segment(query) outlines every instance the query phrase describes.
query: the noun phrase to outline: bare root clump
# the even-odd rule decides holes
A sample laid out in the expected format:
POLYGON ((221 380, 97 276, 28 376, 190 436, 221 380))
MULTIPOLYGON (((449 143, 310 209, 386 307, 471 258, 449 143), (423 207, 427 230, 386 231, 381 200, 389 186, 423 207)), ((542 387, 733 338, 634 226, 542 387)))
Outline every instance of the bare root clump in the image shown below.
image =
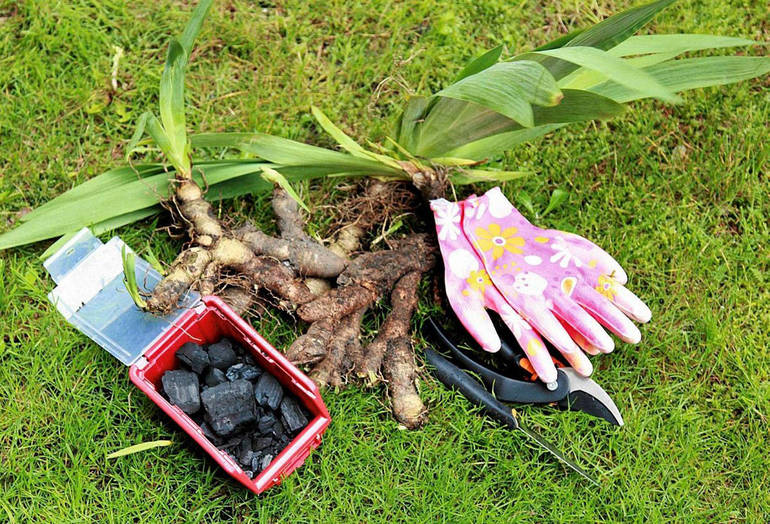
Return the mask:
POLYGON ((353 260, 337 280, 338 286, 322 296, 301 306, 297 311, 300 318, 312 324, 307 334, 297 339, 287 351, 288 358, 298 364, 318 364, 310 375, 319 386, 340 386, 351 378, 364 380, 370 386, 378 383, 384 378, 388 385, 394 413, 398 421, 408 428, 415 428, 423 423, 426 411, 416 388, 416 367, 410 335, 411 320, 417 305, 418 289, 422 274, 430 270, 435 263, 434 247, 425 235, 413 235, 396 243, 394 249, 363 254, 353 260), (392 309, 375 339, 363 348, 360 342, 360 324, 365 311, 386 294, 390 294, 392 309))
POLYGON ((362 253, 350 259, 351 254, 360 252, 362 239, 370 228, 385 223, 395 215, 414 210, 420 197, 403 184, 368 182, 363 194, 346 200, 336 218, 337 239, 326 247, 305 234, 302 215, 295 201, 281 188, 274 189, 272 204, 280 236, 270 236, 248 222, 232 227, 217 218, 198 185, 190 179, 179 181, 170 207, 176 211, 177 221, 185 225, 191 244, 175 260, 166 277, 157 287, 148 301, 150 309, 157 312, 171 311, 189 288, 205 294, 217 294, 238 313, 253 312, 262 313, 268 301, 296 314, 310 326, 285 352, 294 364, 311 367, 309 375, 320 387, 339 388, 359 380, 370 387, 385 381, 396 419, 407 428, 416 428, 424 422, 426 410, 417 392, 416 367, 410 335, 411 320, 417 305, 418 289, 422 275, 434 266, 436 249, 427 236, 417 234, 389 242, 391 249, 362 253), (361 325, 365 312, 386 296, 390 296, 391 311, 374 340, 365 345, 361 340, 361 325))
MULTIPOLYGON (((187 228, 192 245, 177 257, 163 281, 157 286, 147 304, 152 311, 164 313, 175 308, 181 296, 189 289, 196 289, 204 294, 214 294, 222 280, 224 271, 235 272, 243 282, 239 287, 252 294, 258 289, 263 289, 276 297, 281 307, 290 310, 316 298, 300 277, 305 276, 329 277, 338 275, 346 266, 346 260, 309 238, 297 226, 302 222, 296 203, 280 188, 274 189, 273 206, 282 236, 277 238, 264 234, 248 222, 233 231, 217 218, 198 185, 189 179, 178 182, 173 199, 174 207, 187 228)), ((247 293, 231 291, 223 294, 224 299, 231 301, 241 311, 248 309, 247 293)))

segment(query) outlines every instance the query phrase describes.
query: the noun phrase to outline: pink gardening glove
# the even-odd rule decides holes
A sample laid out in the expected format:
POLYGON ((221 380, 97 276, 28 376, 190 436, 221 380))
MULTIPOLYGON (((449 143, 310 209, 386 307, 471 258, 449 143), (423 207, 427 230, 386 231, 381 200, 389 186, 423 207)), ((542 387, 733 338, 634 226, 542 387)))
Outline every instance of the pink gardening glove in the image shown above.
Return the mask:
MULTIPOLYGON (((491 280, 510 305, 559 350, 574 369, 586 377, 592 372, 592 365, 580 348, 591 354, 612 352, 615 343, 601 326, 606 327, 627 343, 638 343, 642 335, 628 317, 639 322, 648 322, 652 314, 647 306, 623 286, 627 280, 626 274, 616 261, 598 246, 579 236, 555 230, 544 230, 529 223, 510 203, 497 187, 480 197, 472 197, 463 202, 463 230, 482 260, 491 280)), ((533 361, 533 367, 540 372, 533 361)))
POLYGON ((539 336, 523 318, 515 312, 492 283, 479 257, 461 229, 462 219, 462 205, 442 199, 430 201, 436 224, 439 244, 445 268, 445 280, 446 294, 450 304, 456 315, 467 331, 485 351, 496 352, 501 348, 501 341, 487 312, 487 308, 499 314, 520 345, 526 352, 531 363, 541 380, 547 383, 555 383, 557 376, 556 370, 548 352, 539 336))

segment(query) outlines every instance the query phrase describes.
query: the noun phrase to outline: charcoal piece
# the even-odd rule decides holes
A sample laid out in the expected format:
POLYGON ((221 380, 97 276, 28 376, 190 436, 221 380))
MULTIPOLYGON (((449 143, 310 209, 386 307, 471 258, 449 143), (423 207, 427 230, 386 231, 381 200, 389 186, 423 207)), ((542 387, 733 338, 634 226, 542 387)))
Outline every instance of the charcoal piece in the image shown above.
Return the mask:
POLYGON ((245 435, 239 444, 238 443, 237 452, 238 456, 244 455, 252 449, 252 441, 251 436, 245 435))
POLYGON ((209 358, 208 353, 199 345, 191 342, 187 342, 176 351, 177 358, 199 376, 209 364, 209 358))
POLYGON ((211 427, 214 432, 221 436, 229 436, 238 429, 256 420, 256 407, 253 395, 253 385, 245 380, 236 380, 232 382, 227 382, 207 389, 200 397, 205 411, 206 421, 211 427))
POLYGON ((265 454, 261 459, 258 471, 262 471, 268 467, 272 461, 274 457, 272 454, 265 454))
POLYGON ((247 468, 251 467, 253 458, 255 453, 250 449, 244 453, 238 455, 238 462, 243 468, 247 468))
POLYGON ((254 439, 253 443, 252 448, 255 452, 257 451, 261 451, 270 447, 273 443, 273 439, 270 437, 261 437, 254 439))
POLYGON ((199 425, 202 431, 203 435, 217 447, 221 447, 223 442, 221 438, 215 434, 209 425, 205 421, 199 425))
POLYGON ((194 373, 183 370, 171 370, 164 373, 161 379, 163 390, 172 404, 178 407, 187 414, 192 414, 196 412, 200 409, 201 403, 198 378, 194 373))
POLYGON ((216 343, 209 345, 208 350, 210 365, 213 367, 223 371, 234 365, 237 361, 237 356, 229 339, 225 338, 216 343))
POLYGON ((227 379, 231 381, 240 380, 245 380, 252 381, 258 378, 263 373, 260 368, 246 364, 240 363, 241 364, 236 364, 227 369, 226 374, 227 379))
POLYGON ((275 416, 271 413, 267 413, 266 415, 259 420, 257 425, 257 429, 259 433, 264 435, 272 430, 273 426, 277 420, 275 416))
POLYGON ((276 422, 274 423, 270 432, 274 439, 279 440, 286 435, 286 430, 284 425, 280 420, 276 420, 276 422))
POLYGON ((260 471, 260 465, 263 455, 260 453, 255 453, 252 458, 252 462, 251 466, 250 466, 253 471, 258 472, 260 471))
POLYGON ((206 373, 204 380, 206 385, 210 387, 216 386, 223 383, 228 381, 225 374, 222 370, 215 367, 211 367, 206 373))
POLYGON ((255 476, 254 471, 250 470, 244 470, 244 473, 251 479, 255 478, 253 477, 255 476))
POLYGON ((254 366, 258 364, 256 362, 252 355, 245 351, 244 352, 242 356, 242 362, 248 365, 254 366))
POLYGON ((273 376, 268 373, 263 373, 256 384, 255 391, 255 399, 260 406, 267 407, 275 411, 279 406, 283 398, 284 392, 280 382, 273 376))
POLYGON ((293 434, 304 428, 308 424, 308 420, 300 408, 297 402, 292 397, 284 397, 281 403, 280 408, 281 419, 286 429, 293 434))
POLYGON ((241 434, 236 434, 227 440, 223 442, 220 448, 227 450, 233 450, 237 451, 236 447, 237 448, 243 440, 245 436, 241 434))

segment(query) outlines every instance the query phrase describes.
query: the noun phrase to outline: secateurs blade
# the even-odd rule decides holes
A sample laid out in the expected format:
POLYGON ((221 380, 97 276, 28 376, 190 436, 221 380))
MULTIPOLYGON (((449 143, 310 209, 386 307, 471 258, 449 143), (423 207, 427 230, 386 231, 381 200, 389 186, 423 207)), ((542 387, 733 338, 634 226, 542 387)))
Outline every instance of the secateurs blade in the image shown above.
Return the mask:
POLYGON ((566 465, 586 479, 599 487, 599 482, 593 477, 568 458, 560 451, 538 434, 520 423, 514 412, 495 398, 478 382, 467 373, 436 352, 426 348, 424 352, 426 359, 431 366, 433 374, 446 386, 459 391, 472 403, 484 409, 486 413, 499 422, 511 429, 517 430, 523 433, 566 465))
MULTIPOLYGON (((477 374, 497 400, 505 402, 543 404, 554 403, 561 408, 585 412, 619 426, 623 426, 623 419, 615 403, 605 391, 593 380, 581 376, 569 367, 558 367, 557 387, 551 391, 539 381, 518 380, 505 375, 482 364, 475 360, 456 345, 434 319, 428 318, 428 325, 438 340, 453 356, 461 366, 477 374)), ((500 356, 509 367, 516 366, 519 376, 523 371, 530 372, 524 352, 515 344, 510 345, 503 341, 500 356)))

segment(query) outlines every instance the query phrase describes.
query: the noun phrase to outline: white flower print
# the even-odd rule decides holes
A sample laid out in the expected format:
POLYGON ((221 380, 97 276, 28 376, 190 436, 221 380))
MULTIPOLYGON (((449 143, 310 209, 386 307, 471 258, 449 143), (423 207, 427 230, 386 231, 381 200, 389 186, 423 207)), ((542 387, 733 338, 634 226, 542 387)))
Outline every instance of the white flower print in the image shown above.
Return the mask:
POLYGON ((512 332, 517 340, 521 337, 523 332, 528 331, 532 329, 528 322, 526 321, 511 308, 507 308, 501 313, 501 317, 506 325, 512 332))
POLYGON ((556 253, 550 257, 549 262, 556 263, 562 268, 566 269, 571 261, 576 267, 580 268, 582 264, 578 257, 569 251, 569 247, 561 237, 557 237, 555 242, 551 245, 552 249, 556 251, 556 253))
POLYGON ((447 204, 436 209, 435 218, 436 225, 440 228, 438 232, 438 238, 443 241, 450 240, 456 240, 460 232, 459 225, 461 218, 460 213, 460 209, 457 203, 451 203, 447 202, 447 204))

